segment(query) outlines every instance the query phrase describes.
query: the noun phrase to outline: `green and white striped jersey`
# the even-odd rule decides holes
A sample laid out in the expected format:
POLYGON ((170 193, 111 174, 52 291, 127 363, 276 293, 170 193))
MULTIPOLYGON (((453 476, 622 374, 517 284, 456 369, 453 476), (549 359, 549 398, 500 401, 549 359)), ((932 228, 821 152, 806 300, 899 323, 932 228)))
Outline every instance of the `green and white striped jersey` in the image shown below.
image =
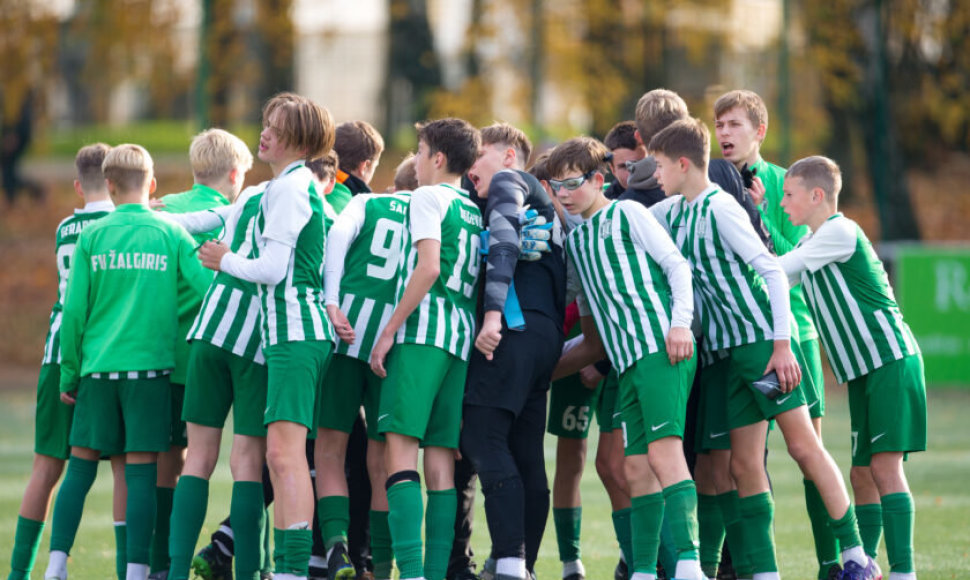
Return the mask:
POLYGON ((56 260, 58 275, 58 296, 50 315, 49 329, 46 339, 42 364, 57 364, 61 363, 60 333, 63 305, 71 263, 76 245, 77 239, 83 229, 92 222, 105 216, 115 208, 111 201, 100 201, 86 204, 82 209, 75 210, 73 215, 62 220, 57 227, 55 240, 56 260))
POLYGON ((904 321, 884 268, 862 229, 853 221, 837 212, 780 260, 791 282, 801 281, 809 307, 817 324, 824 347, 837 380, 844 383, 869 373, 888 363, 921 352, 909 327, 904 321))
POLYGON ((335 335, 324 306, 323 279, 325 238, 323 197, 316 189, 312 173, 301 160, 291 164, 276 178, 269 182, 262 197, 253 232, 253 247, 249 258, 257 258, 267 240, 274 240, 292 248, 284 279, 280 283, 272 285, 256 284, 261 304, 263 348, 292 341, 334 341, 335 335))
MULTIPOLYGON (((666 232, 649 211, 636 201, 628 200, 612 203, 572 230, 567 239, 567 251, 583 286, 583 296, 593 316, 609 358, 618 373, 622 373, 646 355, 665 351, 665 340, 671 326, 689 328, 693 314, 693 302, 688 265, 666 232), (679 287, 673 288, 666 271, 682 267, 679 287)), ((586 308, 581 300, 581 312, 586 308)))
POLYGON ((701 327, 709 350, 726 349, 755 342, 775 339, 772 313, 766 282, 750 264, 758 256, 768 254, 741 207, 732 196, 712 186, 689 203, 683 196, 674 196, 652 206, 650 210, 667 229, 691 267, 695 297, 700 303, 701 327))
MULTIPOLYGON (((201 340, 260 364, 265 364, 260 337, 260 305, 255 284, 235 277, 225 272, 217 272, 188 334, 189 340, 201 340)), ((225 236, 232 252, 242 255, 248 255, 252 252, 253 231, 266 183, 245 189, 228 211, 220 210, 219 215, 225 212, 225 236)))
POLYGON ((389 195, 361 194, 354 197, 339 216, 328 234, 325 282, 327 304, 337 305, 354 328, 355 339, 352 345, 339 340, 335 348, 336 353, 368 361, 374 344, 393 312, 396 300, 398 279, 401 271, 402 243, 410 197, 409 193, 389 195))
POLYGON ((441 242, 440 261, 440 275, 419 305, 400 328, 396 336, 396 342, 430 345, 444 350, 466 361, 474 340, 475 314, 480 264, 480 234, 483 228, 483 220, 479 208, 469 199, 467 191, 445 184, 420 187, 412 193, 403 243, 405 275, 399 281, 397 299, 401 298, 417 263, 416 243, 424 239, 433 239, 441 242))

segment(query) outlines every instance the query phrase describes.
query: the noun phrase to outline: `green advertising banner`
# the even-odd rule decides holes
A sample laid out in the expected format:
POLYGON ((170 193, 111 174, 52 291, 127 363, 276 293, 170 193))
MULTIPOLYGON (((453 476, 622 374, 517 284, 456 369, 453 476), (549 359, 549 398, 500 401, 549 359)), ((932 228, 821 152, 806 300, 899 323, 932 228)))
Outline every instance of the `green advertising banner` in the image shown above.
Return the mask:
POLYGON ((927 383, 931 386, 941 384, 970 386, 970 246, 914 246, 899 247, 896 257, 895 278, 895 290, 904 318, 916 336, 924 358, 927 383))

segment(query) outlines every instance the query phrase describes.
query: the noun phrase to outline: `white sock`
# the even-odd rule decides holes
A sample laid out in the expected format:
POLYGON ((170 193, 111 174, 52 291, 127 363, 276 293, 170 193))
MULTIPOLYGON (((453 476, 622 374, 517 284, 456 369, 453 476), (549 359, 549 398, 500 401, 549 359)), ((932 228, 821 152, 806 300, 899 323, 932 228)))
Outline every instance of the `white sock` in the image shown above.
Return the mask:
POLYGON ((765 572, 761 573, 754 573, 752 580, 780 580, 780 576, 778 572, 765 572))
POLYGON ((309 562, 309 565, 316 568, 327 569, 328 563, 326 559, 320 556, 316 555, 311 555, 309 562))
POLYGON ((636 572, 632 575, 631 580, 656 580, 656 575, 649 573, 636 572))
POLYGON ((562 577, 565 578, 573 574, 579 574, 585 577, 586 573, 585 569, 581 560, 578 559, 566 562, 563 562, 562 577))
POLYGON ((844 564, 849 561, 853 561, 863 567, 865 567, 868 563, 868 558, 861 545, 846 549, 842 553, 842 560, 844 564))
POLYGON ((126 571, 126 580, 146 580, 150 569, 148 564, 128 563, 126 571))
POLYGON ((915 572, 906 573, 898 572, 890 572, 889 576, 889 580, 918 580, 915 572))
POLYGON ((306 576, 298 576, 293 574, 285 573, 278 573, 274 575, 274 580, 306 580, 306 576))
POLYGON ((706 580, 698 560, 688 559, 684 559, 677 562, 674 578, 688 580, 706 580))
POLYGON ((511 557, 498 558, 496 564, 496 575, 507 575, 516 578, 526 578, 527 576, 525 561, 523 558, 511 557))
POLYGON ((49 562, 48 567, 44 575, 45 578, 59 578, 63 580, 67 580, 67 566, 66 566, 68 555, 66 552, 56 550, 49 553, 49 562))

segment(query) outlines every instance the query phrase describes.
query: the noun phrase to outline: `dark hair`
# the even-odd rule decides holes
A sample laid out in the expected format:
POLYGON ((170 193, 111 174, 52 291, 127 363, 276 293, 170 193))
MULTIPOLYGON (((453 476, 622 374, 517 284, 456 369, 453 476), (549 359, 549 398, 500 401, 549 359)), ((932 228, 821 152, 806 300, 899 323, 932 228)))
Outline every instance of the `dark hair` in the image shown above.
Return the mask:
POLYGON ((361 163, 378 158, 384 150, 385 145, 382 137, 374 127, 365 121, 349 121, 336 126, 334 148, 339 155, 341 169, 349 173, 358 168, 361 163))
POLYGON ((710 145, 710 134, 708 129, 699 119, 690 118, 674 122, 654 136, 651 140, 648 149, 651 153, 662 154, 672 159, 685 157, 696 167, 706 172, 709 157, 710 145))
POLYGON ((548 170, 548 160, 554 150, 550 149, 538 155, 531 167, 529 167, 527 171, 539 181, 548 181, 550 177, 548 170))
POLYGON ((306 167, 311 170, 316 178, 321 181, 325 182, 335 178, 340 159, 338 154, 335 149, 331 149, 326 155, 306 162, 306 167))
POLYGON ((445 155, 447 162, 447 171, 454 175, 461 175, 468 171, 477 159, 481 143, 479 131, 467 121, 455 118, 445 118, 416 124, 418 142, 424 141, 427 145, 430 155, 440 152, 445 155))
POLYGON ((549 176, 560 176, 572 169, 585 174, 591 171, 598 171, 605 174, 608 168, 607 164, 611 156, 610 152, 602 142, 590 137, 584 136, 571 139, 557 146, 550 155, 546 163, 546 170, 549 176))
POLYGON ((637 129, 635 121, 625 121, 615 124, 605 137, 604 142, 605 146, 611 151, 622 148, 626 149, 635 150, 638 148, 639 144, 636 138, 635 133, 637 129))

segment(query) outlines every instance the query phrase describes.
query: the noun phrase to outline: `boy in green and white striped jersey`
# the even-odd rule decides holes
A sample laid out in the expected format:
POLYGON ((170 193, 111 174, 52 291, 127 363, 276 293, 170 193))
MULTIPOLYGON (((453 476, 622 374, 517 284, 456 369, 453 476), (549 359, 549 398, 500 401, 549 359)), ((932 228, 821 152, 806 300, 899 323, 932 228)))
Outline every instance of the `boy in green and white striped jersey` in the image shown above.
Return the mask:
POLYGON ((748 563, 758 580, 778 579, 772 530, 773 504, 763 463, 767 421, 773 417, 784 434, 788 448, 806 478, 816 483, 825 502, 832 527, 842 546, 846 578, 874 579, 873 563, 862 549, 855 517, 840 472, 814 432, 800 385, 803 377, 797 344, 791 341, 788 288, 780 267, 758 238, 741 206, 707 179, 710 139, 707 128, 695 118, 675 122, 653 137, 648 148, 657 161, 657 175, 668 198, 650 209, 668 230, 691 265, 696 296, 701 306, 701 326, 710 349, 726 349, 731 360, 726 382, 728 422, 731 433, 731 468, 738 487, 738 505, 748 563), (752 384, 774 370, 781 393, 775 398, 766 397, 752 384))
POLYGON ((697 552, 696 492, 683 452, 682 441, 687 399, 696 366, 693 337, 690 327, 693 316, 693 299, 689 266, 667 234, 645 207, 634 201, 609 202, 601 188, 609 151, 598 141, 583 136, 557 146, 548 160, 549 183, 567 213, 580 214, 586 221, 574 228, 567 239, 567 251, 583 287, 579 302, 584 330, 582 342, 564 355, 556 374, 569 373, 595 360, 601 343, 619 376, 626 473, 632 502, 633 580, 654 580, 662 523, 666 512, 678 558, 673 578, 704 580, 697 552), (596 328, 589 324, 591 314, 596 328))
MULTIPOLYGON (((818 156, 802 159, 791 166, 785 179, 782 206, 794 225, 807 225, 812 232, 779 261, 792 284, 801 282, 837 381, 848 384, 852 434, 852 482, 857 502, 881 511, 890 566, 890 580, 911 580, 916 578, 913 556, 914 504, 902 466, 905 454, 926 449, 926 397, 922 358, 911 330, 903 320, 883 266, 860 226, 837 211, 842 172, 832 160, 818 156), (857 483, 874 482, 875 489, 857 483)), ((879 535, 866 551, 874 558, 879 535)))
POLYGON ((414 161, 419 188, 412 192, 403 239, 405 277, 399 287, 396 307, 371 351, 370 365, 377 376, 387 377, 382 386, 377 430, 386 436, 385 466, 389 476, 386 483, 394 553, 403 579, 443 580, 453 539, 457 499, 454 483, 454 450, 458 447, 462 400, 470 350, 473 340, 482 215, 460 186, 461 177, 476 160, 480 146, 479 131, 461 119, 442 119, 418 125, 418 152, 414 161), (428 492, 426 565, 422 566, 421 526, 423 510, 417 466, 419 445, 424 445, 424 461, 428 492))

